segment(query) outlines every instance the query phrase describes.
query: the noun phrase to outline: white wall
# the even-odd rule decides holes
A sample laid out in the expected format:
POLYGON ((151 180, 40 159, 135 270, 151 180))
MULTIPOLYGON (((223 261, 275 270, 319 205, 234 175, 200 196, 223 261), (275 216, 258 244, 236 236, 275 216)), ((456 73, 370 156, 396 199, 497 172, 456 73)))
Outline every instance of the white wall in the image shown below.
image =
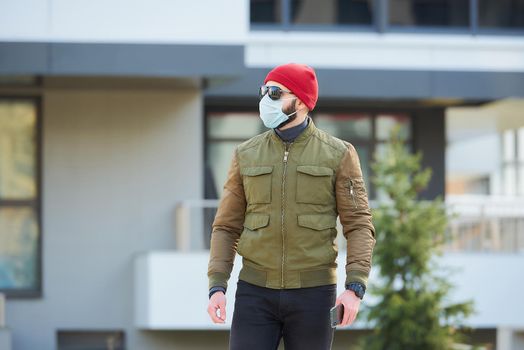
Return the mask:
POLYGON ((136 42, 153 43, 157 42, 217 44, 223 43, 234 44, 243 43, 249 26, 248 0, 223 0, 219 1, 209 0, 188 1, 180 0, 151 0, 147 1, 101 0, 78 1, 64 0, 3 0, 0 5, 0 41, 63 41, 86 42, 136 42))
POLYGON ((396 34, 337 32, 282 32, 277 35, 273 32, 256 31, 249 34, 245 59, 247 67, 269 67, 288 62, 302 62, 318 68, 351 69, 421 70, 520 72, 524 72, 524 41, 522 37, 487 36, 427 34, 396 34))
POLYGON ((198 88, 170 89, 69 89, 45 89, 43 102, 43 297, 33 299, 10 299, 7 303, 7 325, 12 330, 13 350, 56 350, 56 331, 71 329, 89 330, 104 329, 124 329, 129 344, 135 330, 133 323, 133 255, 144 250, 175 249, 174 220, 174 208, 178 200, 202 197, 201 179, 203 175, 202 96, 198 88))
MULTIPOLYGON (((207 313, 208 298, 207 293, 207 267, 209 252, 180 253, 176 252, 151 252, 137 255, 135 262, 135 287, 137 291, 135 303, 135 325, 142 329, 167 330, 187 330, 230 329, 232 317, 238 274, 242 265, 242 258, 237 253, 226 294, 226 324, 213 324, 207 313), (177 279, 165 277, 176 275, 177 279)), ((465 323, 469 326, 476 328, 494 329, 498 327, 508 327, 515 330, 524 330, 524 303, 519 302, 524 291, 524 280, 518 275, 524 265, 524 254, 476 254, 458 253, 445 255, 440 261, 442 268, 449 268, 453 271, 448 276, 455 286, 450 293, 451 302, 464 302, 473 299, 476 313, 467 319, 465 323)), ((338 269, 337 296, 343 292, 345 257, 344 253, 338 255, 338 269)), ((350 330, 367 328, 360 319, 352 326, 338 327, 337 330, 350 330)), ((377 281, 377 269, 373 268, 369 281, 377 281)), ((365 299, 366 304, 374 302, 374 298, 370 293, 365 299)))

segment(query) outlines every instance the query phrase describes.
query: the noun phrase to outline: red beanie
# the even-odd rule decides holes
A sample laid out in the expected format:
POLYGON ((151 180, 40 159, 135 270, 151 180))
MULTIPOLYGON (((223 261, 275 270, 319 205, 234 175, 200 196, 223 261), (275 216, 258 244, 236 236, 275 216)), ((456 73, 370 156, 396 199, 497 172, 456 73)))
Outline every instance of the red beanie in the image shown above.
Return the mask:
POLYGON ((264 81, 264 84, 270 80, 277 82, 284 85, 303 102, 304 102, 311 112, 314 108, 318 98, 318 84, 315 72, 313 68, 303 64, 290 63, 282 65, 276 67, 269 72, 264 81))

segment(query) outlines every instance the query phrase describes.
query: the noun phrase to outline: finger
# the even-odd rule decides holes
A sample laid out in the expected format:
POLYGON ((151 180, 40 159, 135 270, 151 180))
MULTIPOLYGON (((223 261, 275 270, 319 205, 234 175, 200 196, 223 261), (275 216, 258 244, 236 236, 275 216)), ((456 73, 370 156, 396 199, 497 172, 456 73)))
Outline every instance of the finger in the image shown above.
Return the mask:
POLYGON ((221 303, 219 304, 220 312, 220 317, 224 322, 226 318, 226 312, 225 303, 221 303))
POLYGON ((350 312, 350 316, 348 321, 348 325, 351 325, 354 321, 356 317, 356 311, 355 309, 351 309, 350 312))
POLYGON ((225 323, 225 321, 219 316, 218 315, 217 311, 220 309, 218 308, 216 309, 215 310, 214 314, 216 321, 216 323, 225 323))
POLYGON ((214 308, 211 304, 209 305, 207 310, 208 314, 214 323, 217 323, 218 320, 215 317, 214 312, 214 308))
POLYGON ((211 318, 214 323, 224 323, 224 321, 223 321, 217 316, 216 312, 218 308, 215 304, 211 305, 210 306, 208 309, 208 312, 211 318))
POLYGON ((343 320, 342 321, 341 325, 344 326, 348 324, 348 322, 350 315, 350 310, 348 306, 344 304, 343 320))
POLYGON ((352 317, 353 315, 351 322, 352 324, 356 319, 359 311, 359 307, 360 303, 358 303, 354 305, 354 309, 352 313, 352 317))

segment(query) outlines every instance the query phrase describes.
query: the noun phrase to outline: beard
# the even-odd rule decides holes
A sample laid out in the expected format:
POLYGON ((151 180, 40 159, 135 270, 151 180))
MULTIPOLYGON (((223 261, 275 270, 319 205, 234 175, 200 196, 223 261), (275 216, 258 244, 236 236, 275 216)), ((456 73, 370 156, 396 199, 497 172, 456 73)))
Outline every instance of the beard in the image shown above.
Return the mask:
MULTIPOLYGON (((281 108, 284 114, 288 115, 297 111, 295 106, 296 100, 296 98, 294 98, 289 106, 281 108)), ((284 121, 277 126, 277 129, 279 129, 284 126, 296 119, 297 115, 297 113, 296 113, 291 116, 285 121, 284 121)))

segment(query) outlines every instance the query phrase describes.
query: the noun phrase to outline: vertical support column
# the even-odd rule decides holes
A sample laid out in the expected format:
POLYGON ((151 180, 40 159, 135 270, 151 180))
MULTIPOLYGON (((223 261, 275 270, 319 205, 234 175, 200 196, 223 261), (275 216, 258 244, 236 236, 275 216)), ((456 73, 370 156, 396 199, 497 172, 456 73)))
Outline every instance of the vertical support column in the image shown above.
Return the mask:
POLYGON ((375 27, 379 33, 383 33, 387 30, 389 14, 389 7, 388 0, 374 0, 373 4, 374 4, 375 15, 374 23, 375 27))
POLYGON ((440 195, 445 196, 445 175, 446 177, 445 164, 446 136, 445 117, 445 110, 441 108, 414 111, 412 120, 413 124, 412 130, 414 151, 422 151, 423 155, 422 164, 423 167, 430 166, 433 171, 432 176, 427 188, 420 193, 420 199, 427 199, 431 200, 440 195))
POLYGON ((509 328, 501 327, 497 329, 496 344, 496 349, 513 350, 513 343, 512 339, 513 335, 513 330, 509 328))
POLYGON ((470 10, 470 30, 472 35, 474 35, 478 34, 478 0, 470 0, 469 6, 470 10))
POLYGON ((176 249, 182 252, 186 252, 190 251, 190 217, 191 211, 188 205, 184 205, 184 203, 181 203, 176 206, 175 213, 175 225, 176 249))
POLYGON ((286 31, 290 30, 291 24, 291 0, 281 0, 281 14, 282 18, 281 18, 284 31, 286 31))

